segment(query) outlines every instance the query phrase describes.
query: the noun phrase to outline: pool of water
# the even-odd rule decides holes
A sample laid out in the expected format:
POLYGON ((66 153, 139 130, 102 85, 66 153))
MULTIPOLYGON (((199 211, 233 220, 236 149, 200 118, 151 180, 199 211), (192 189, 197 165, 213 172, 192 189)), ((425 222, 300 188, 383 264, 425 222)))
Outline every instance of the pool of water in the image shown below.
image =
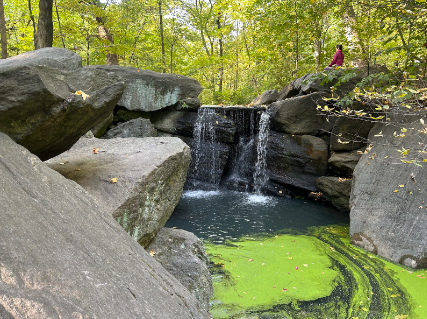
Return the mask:
POLYGON ((235 240, 244 235, 264 233, 273 233, 280 230, 289 229, 296 231, 303 231, 309 227, 336 224, 349 225, 349 214, 338 212, 333 208, 302 199, 291 199, 276 197, 261 196, 252 194, 227 191, 186 191, 183 195, 173 214, 167 223, 165 227, 175 227, 192 232, 201 239, 208 240, 214 243, 221 244, 228 240, 235 240))
POLYGON ((214 318, 297 318, 376 319, 427 318, 427 270, 414 270, 394 264, 351 245, 348 234, 349 218, 348 214, 338 212, 333 208, 302 199, 290 199, 260 196, 228 191, 186 191, 166 225, 190 231, 205 241, 206 250, 210 258, 214 291, 210 312, 214 318))

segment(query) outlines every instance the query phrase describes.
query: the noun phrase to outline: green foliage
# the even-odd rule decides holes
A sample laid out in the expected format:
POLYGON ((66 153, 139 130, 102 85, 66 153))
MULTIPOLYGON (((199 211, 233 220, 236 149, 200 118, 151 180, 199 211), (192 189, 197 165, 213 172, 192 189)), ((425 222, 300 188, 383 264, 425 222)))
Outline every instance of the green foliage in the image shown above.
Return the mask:
MULTIPOLYGON (((335 44, 343 44, 345 56, 344 70, 354 63, 386 65, 390 70, 422 78, 426 76, 427 58, 425 25, 427 21, 427 12, 425 0, 366 0, 283 0, 279 1, 257 0, 161 0, 163 21, 163 37, 165 48, 165 68, 167 72, 176 73, 196 78, 205 87, 201 98, 205 103, 246 104, 265 90, 280 89, 292 80, 307 73, 322 71, 330 62, 335 51, 335 44)), ((54 0, 54 45, 72 50, 82 56, 84 65, 105 64, 107 52, 117 54, 120 64, 163 72, 158 0, 88 1, 54 0), (99 29, 102 25, 109 33, 112 39, 102 38, 99 29)), ((8 52, 10 56, 34 49, 34 29, 28 6, 28 1, 16 0, 4 0, 8 37, 8 52)), ((326 80, 338 84, 349 80, 352 75, 351 71, 338 76, 333 72, 327 73, 326 80)), ((38 1, 30 0, 35 26, 38 18, 38 1)), ((375 82, 381 79, 368 78, 365 82, 375 82)))

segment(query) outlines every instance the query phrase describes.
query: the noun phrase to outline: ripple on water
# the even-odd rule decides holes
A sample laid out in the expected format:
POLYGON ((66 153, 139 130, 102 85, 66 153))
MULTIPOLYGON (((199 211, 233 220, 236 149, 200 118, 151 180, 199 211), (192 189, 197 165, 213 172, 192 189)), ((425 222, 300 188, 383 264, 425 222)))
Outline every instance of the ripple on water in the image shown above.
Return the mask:
POLYGON ((277 204, 277 200, 274 197, 261 195, 259 194, 248 194, 248 195, 243 203, 245 205, 252 205, 256 206, 260 205, 265 206, 270 206, 268 207, 274 206, 277 204))

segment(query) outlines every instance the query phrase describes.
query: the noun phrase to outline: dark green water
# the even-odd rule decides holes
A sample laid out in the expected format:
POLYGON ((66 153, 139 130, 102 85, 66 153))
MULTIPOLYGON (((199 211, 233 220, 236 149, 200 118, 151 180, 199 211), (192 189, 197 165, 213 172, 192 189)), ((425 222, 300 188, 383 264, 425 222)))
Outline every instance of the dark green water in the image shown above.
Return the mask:
POLYGON ((338 212, 332 208, 304 200, 257 196, 234 192, 197 192, 185 192, 166 226, 184 229, 192 232, 204 240, 210 258, 214 289, 210 312, 214 318, 307 318, 396 319, 427 318, 427 283, 424 270, 415 272, 372 255, 351 245, 348 234, 349 219, 348 214, 338 212))

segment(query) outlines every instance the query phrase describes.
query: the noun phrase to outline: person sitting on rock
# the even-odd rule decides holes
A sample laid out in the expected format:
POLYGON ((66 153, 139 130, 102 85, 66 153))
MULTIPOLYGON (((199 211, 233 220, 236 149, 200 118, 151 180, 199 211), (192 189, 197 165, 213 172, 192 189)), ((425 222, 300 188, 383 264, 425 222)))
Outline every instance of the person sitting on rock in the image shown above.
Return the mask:
POLYGON ((328 67, 325 68, 325 70, 332 70, 342 66, 343 64, 344 59, 344 55, 342 52, 342 45, 336 45, 336 52, 331 63, 330 63, 328 67))

